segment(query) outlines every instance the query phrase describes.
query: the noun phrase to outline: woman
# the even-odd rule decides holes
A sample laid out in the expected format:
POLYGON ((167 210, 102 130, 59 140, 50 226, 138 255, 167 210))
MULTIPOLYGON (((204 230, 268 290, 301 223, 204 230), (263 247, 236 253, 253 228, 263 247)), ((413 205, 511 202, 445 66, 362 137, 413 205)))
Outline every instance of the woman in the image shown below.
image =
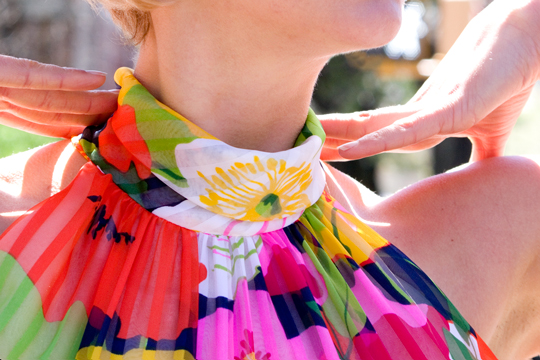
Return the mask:
MULTIPOLYGON (((46 169, 64 185, 84 165, 72 184, 19 219, 0 239, 2 285, 0 357, 4 358, 83 358, 278 359, 495 359, 482 337, 487 340, 499 359, 526 358, 537 353, 538 257, 538 165, 525 159, 495 159, 478 163, 462 171, 425 181, 386 199, 378 199, 348 177, 317 163, 324 136, 308 105, 317 74, 332 54, 381 45, 391 38, 399 26, 400 3, 389 1, 274 1, 268 2, 187 0, 153 8, 150 12, 118 10, 114 12, 127 29, 135 21, 151 20, 134 74, 123 68, 115 75, 121 87, 116 114, 104 126, 87 128, 77 142, 78 149, 98 167, 77 156, 63 143, 44 148, 26 159, 43 158, 35 168, 26 164, 23 183, 37 179, 26 195, 3 201, 14 210, 25 209, 25 202, 51 191, 46 169), (455 308, 420 269, 426 271, 454 302, 455 308), (404 250, 420 268, 396 249, 404 250), (375 233, 371 228, 395 244, 396 248, 375 233)), ((4 178, 17 178, 16 172, 4 171, 4 178)), ((24 164, 24 154, 15 161, 24 164)), ((127 5, 121 1, 109 6, 127 5)))

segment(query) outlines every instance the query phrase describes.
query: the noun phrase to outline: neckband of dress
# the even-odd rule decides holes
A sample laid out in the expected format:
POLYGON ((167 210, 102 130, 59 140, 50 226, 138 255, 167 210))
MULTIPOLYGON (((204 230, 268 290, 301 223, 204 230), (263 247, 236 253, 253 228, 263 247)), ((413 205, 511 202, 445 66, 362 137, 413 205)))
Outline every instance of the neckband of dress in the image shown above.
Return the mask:
POLYGON ((118 178, 129 173, 144 182, 154 177, 181 197, 181 201, 153 208, 153 213, 181 226, 194 230, 227 235, 267 232, 286 226, 297 220, 304 210, 315 203, 322 194, 325 183, 325 175, 319 160, 325 135, 321 125, 314 113, 310 109, 306 122, 292 149, 273 153, 243 149, 231 146, 219 140, 154 98, 135 78, 131 69, 121 67, 114 76, 121 87, 118 102, 119 108, 103 129, 93 132, 92 136, 83 136, 80 141, 86 155, 93 161, 99 158, 97 165, 105 172, 115 171, 118 178))

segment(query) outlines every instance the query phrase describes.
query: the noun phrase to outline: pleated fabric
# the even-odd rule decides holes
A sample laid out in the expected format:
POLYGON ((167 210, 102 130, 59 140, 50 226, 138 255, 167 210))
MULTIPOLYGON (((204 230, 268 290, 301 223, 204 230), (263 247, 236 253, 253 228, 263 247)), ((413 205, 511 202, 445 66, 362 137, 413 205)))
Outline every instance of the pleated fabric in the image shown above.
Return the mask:
POLYGON ((325 177, 319 158, 325 135, 319 122, 311 110, 293 149, 272 153, 236 148, 225 144, 155 99, 137 80, 130 69, 118 70, 116 78, 121 87, 118 111, 102 126, 87 128, 76 141, 79 151, 90 160, 67 188, 26 213, 0 237, 0 359, 64 359, 337 360, 488 360, 496 358, 445 296, 411 260, 344 209, 324 191, 325 177))
POLYGON ((87 163, 69 187, 35 207, 11 226, 0 238, 0 359, 114 359, 289 360, 338 359, 384 360, 495 359, 493 354, 443 294, 412 261, 367 226, 347 212, 326 193, 294 223, 281 229, 251 236, 226 236, 188 230, 150 213, 117 186, 110 175, 104 175, 95 165, 87 163))

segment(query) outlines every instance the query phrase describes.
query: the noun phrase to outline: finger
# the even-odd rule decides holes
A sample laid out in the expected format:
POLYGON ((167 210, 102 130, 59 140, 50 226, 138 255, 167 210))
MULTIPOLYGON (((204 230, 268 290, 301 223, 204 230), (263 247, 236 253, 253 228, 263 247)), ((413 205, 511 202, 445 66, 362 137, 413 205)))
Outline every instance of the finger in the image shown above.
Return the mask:
POLYGON ((410 146, 425 140, 440 133, 442 125, 448 116, 447 111, 433 113, 427 112, 421 112, 404 119, 398 121, 388 126, 369 134, 358 140, 344 145, 338 149, 342 157, 349 159, 357 159, 410 146))
POLYGON ((12 104, 0 101, 0 117, 7 113, 27 121, 33 122, 39 124, 57 126, 87 126, 100 124, 107 120, 110 116, 110 114, 98 114, 92 115, 80 114, 58 113, 39 111, 19 107, 12 104))
POLYGON ((350 160, 344 158, 340 155, 338 150, 336 149, 326 148, 326 147, 322 149, 321 154, 321 160, 326 161, 348 161, 350 160))
POLYGON ((81 114, 94 114, 111 113, 115 111, 117 107, 117 90, 109 91, 74 91, 32 90, 0 87, 0 99, 20 107, 42 111, 81 114))
POLYGON ((88 71, 70 68, 63 68, 58 66, 40 63, 32 60, 15 58, 10 56, 0 55, 0 85, 6 87, 49 90, 91 90, 100 87, 106 81, 106 74, 102 72, 92 71, 88 71))
POLYGON ((82 133, 85 127, 83 126, 54 126, 38 124, 21 119, 13 115, 5 113, 0 118, 0 124, 21 130, 38 135, 53 137, 70 139, 72 137, 82 133))
POLYGON ((389 125, 398 120, 411 115, 420 110, 421 105, 416 103, 412 103, 404 106, 399 105, 365 112, 360 112, 348 114, 331 114, 318 116, 328 137, 333 138, 351 140, 356 140, 367 134, 378 130, 389 125))
MULTIPOLYGON (((447 136, 443 136, 437 135, 411 145, 388 151, 395 153, 405 153, 416 152, 434 147, 443 141, 447 136)), ((462 137, 455 134, 452 136, 462 137)))
POLYGON ((338 139, 329 138, 327 137, 324 144, 324 147, 335 149, 336 149, 342 145, 343 145, 349 142, 348 140, 338 139))

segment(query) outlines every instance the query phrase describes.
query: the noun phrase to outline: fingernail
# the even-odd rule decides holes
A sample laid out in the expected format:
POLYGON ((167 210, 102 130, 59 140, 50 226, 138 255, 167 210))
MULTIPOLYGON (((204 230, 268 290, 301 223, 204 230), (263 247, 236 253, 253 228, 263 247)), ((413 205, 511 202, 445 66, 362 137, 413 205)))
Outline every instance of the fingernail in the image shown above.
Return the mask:
POLYGON ((350 142, 345 144, 344 144, 338 147, 337 149, 340 151, 345 152, 350 149, 356 146, 356 142, 350 142))
POLYGON ((87 70, 86 72, 90 74, 102 76, 106 76, 107 74, 104 72, 92 70, 87 70))

